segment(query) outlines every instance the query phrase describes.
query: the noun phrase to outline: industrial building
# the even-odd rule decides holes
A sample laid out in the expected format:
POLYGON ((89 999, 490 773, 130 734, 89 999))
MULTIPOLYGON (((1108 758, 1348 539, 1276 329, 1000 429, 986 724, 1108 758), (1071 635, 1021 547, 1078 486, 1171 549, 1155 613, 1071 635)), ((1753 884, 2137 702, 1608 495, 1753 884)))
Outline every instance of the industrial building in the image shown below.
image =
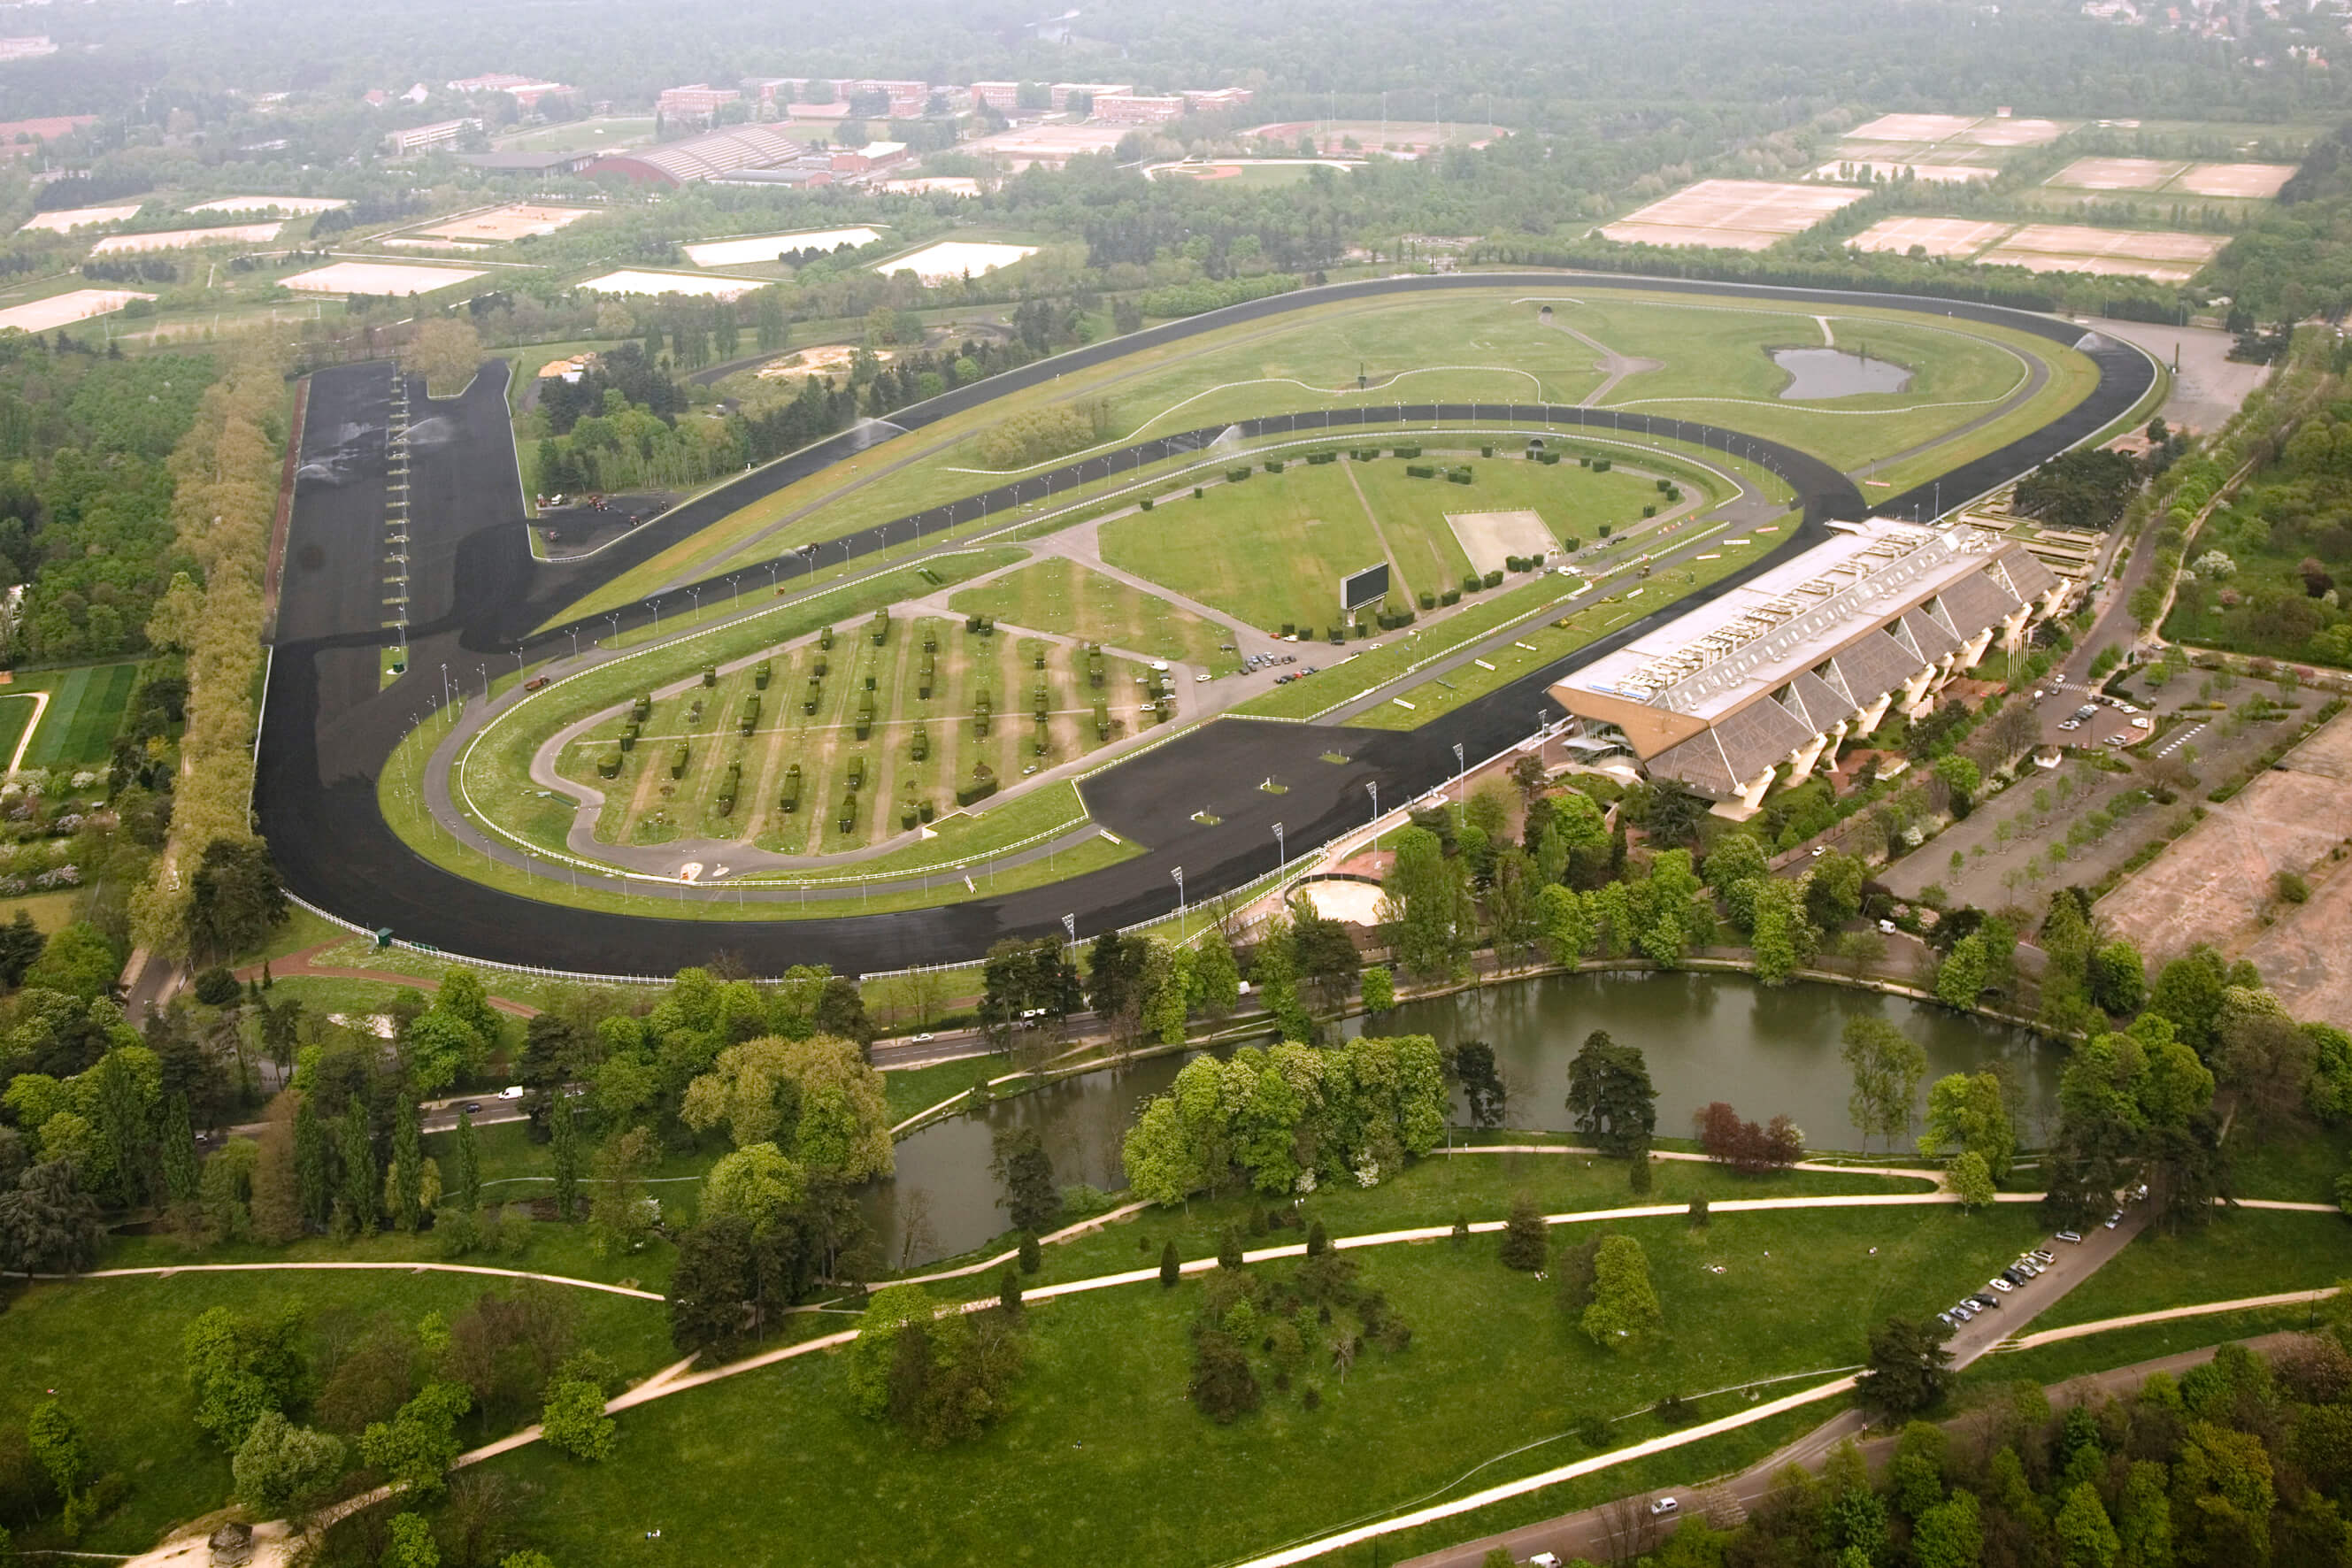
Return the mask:
POLYGON ((397 130, 387 133, 386 146, 395 156, 406 156, 436 148, 453 145, 468 133, 482 131, 482 121, 475 118, 460 118, 397 130))
POLYGON ((1593 757, 1629 751, 1652 779, 1675 779, 1738 815, 1757 807, 1775 781, 1800 782, 1844 741, 1874 731, 1892 709, 1916 716, 1928 710, 1937 692, 1994 649, 2016 650, 2032 626, 2060 612, 2072 587, 2019 542, 1966 526, 1938 528, 1876 518, 1862 523, 1833 523, 1833 537, 1642 635, 1550 687, 1551 695, 1581 722, 1576 748, 1593 757))
POLYGON ((676 185, 710 181, 748 171, 769 170, 793 163, 807 152, 806 146, 773 126, 746 124, 714 131, 699 135, 600 157, 587 167, 592 177, 616 174, 637 183, 676 185))

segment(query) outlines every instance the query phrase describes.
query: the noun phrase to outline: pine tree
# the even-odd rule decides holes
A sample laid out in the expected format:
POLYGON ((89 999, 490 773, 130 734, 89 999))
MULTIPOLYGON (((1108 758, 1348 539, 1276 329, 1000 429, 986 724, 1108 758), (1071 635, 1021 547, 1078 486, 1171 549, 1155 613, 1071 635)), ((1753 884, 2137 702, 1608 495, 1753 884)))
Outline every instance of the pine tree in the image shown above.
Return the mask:
POLYGON ((395 1127, 393 1170, 389 1194, 394 1222, 402 1232, 413 1232, 420 1224, 423 1171, 419 1115, 415 1102, 404 1092, 395 1127))
POLYGON ((581 1172, 581 1155, 574 1110, 569 1094, 560 1083, 556 1088, 549 1110, 550 1147, 558 1220, 569 1221, 576 1212, 577 1194, 581 1172))
POLYGON ((366 1109, 356 1094, 350 1100, 343 1118, 341 1141, 341 1198, 361 1235, 373 1233, 378 1217, 381 1194, 379 1169, 366 1109))
POLYGON ((173 1205, 193 1201, 197 1192, 198 1175, 189 1104, 184 1094, 173 1094, 166 1107, 161 1152, 164 1196, 173 1205))
POLYGON ((457 1127, 457 1194, 459 1206, 470 1214, 478 1207, 481 1184, 478 1149, 469 1112, 461 1108, 457 1127))
POLYGON ((293 1121, 293 1166, 300 1222, 312 1229, 324 1229, 331 1213, 332 1198, 327 1131, 308 1093, 302 1094, 293 1121))
POLYGON ((1160 1278, 1163 1288, 1172 1288, 1180 1282, 1181 1273, 1180 1258, 1173 1239, 1165 1243, 1160 1263, 1160 1278))

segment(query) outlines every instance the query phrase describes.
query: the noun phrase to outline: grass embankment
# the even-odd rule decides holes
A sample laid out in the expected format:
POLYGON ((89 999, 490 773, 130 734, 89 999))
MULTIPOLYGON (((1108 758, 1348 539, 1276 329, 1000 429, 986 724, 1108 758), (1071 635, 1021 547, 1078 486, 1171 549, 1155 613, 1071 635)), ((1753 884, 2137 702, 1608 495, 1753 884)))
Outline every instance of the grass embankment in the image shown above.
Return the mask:
MULTIPOLYGON (((1163 345, 997 400, 761 499, 608 585, 581 613, 628 604, 664 584, 741 559, 750 540, 789 516, 796 521, 758 547, 760 552, 851 531, 984 489, 992 481, 978 470, 971 437, 996 422, 1045 406, 1102 395, 1112 399, 1114 442, 1209 426, 1279 409, 1378 408, 1404 402, 1576 402, 1600 384, 1590 348, 1563 332, 1531 331, 1538 301, 1514 302, 1518 288, 1471 295, 1341 302, 1163 345)), ((2024 353, 2065 353, 2022 335, 1966 323, 1924 325, 1899 311, 1850 310, 1836 317, 1842 343, 1850 321, 1874 342, 1892 343, 1906 331, 1905 357, 1934 395, 1894 395, 1899 412, 1855 416, 1843 398, 1834 413, 1806 413, 1778 402, 1782 376, 1761 348, 1820 341, 1819 329, 1806 312, 1610 291, 1602 307, 1558 300, 1559 317, 1625 354, 1666 359, 1670 367, 1621 382, 1612 402, 1691 395, 1717 401, 1659 405, 1654 412, 1720 423, 1839 456, 1851 446, 1857 462, 1963 425, 2019 377, 2017 361, 1994 342, 2024 353), (1745 397, 1721 394, 1733 375, 1753 382, 1745 397), (1957 406, 1911 407, 1958 399, 1957 406)))
MULTIPOLYGON (((183 1334, 197 1315, 216 1305, 242 1314, 270 1313, 289 1303, 304 1310, 313 1365, 381 1313, 411 1325, 431 1311, 453 1319, 494 1281, 453 1275, 289 1273, 280 1274, 184 1274, 172 1277, 34 1284, 11 1302, 0 1344, 0 1421, 18 1426, 52 1392, 82 1425, 92 1472, 121 1471, 131 1485, 127 1500, 73 1544, 86 1552, 129 1554, 146 1550, 171 1525, 221 1506, 232 1488, 228 1458, 198 1429, 184 1374, 183 1334)), ((578 1342, 604 1352, 633 1379, 646 1376, 672 1358, 661 1304, 595 1292, 572 1291, 563 1298, 577 1313, 578 1342)), ((470 1442, 497 1436, 471 1418, 460 1429, 470 1442)))
MULTIPOLYGON (((1401 1354, 1367 1348, 1343 1384, 1324 1354, 1301 1363, 1286 1391, 1266 1386, 1265 1408, 1226 1427, 1208 1423, 1183 1397, 1202 1284, 1128 1286, 1033 1307, 1029 1367, 999 1426, 976 1442, 932 1454, 848 1410, 840 1356, 822 1353, 650 1405, 621 1416, 622 1461, 592 1473, 532 1449, 491 1463, 532 1486, 526 1528, 563 1555, 599 1560, 657 1527, 677 1561, 888 1560, 912 1563, 967 1562, 1013 1541, 1050 1542, 1054 1560, 1187 1563, 1222 1561, 1425 1499, 1491 1458, 1476 1485, 1529 1473, 1590 1451, 1575 1437, 1506 1458, 1503 1454, 1597 1416, 1611 1421, 1610 1447, 1661 1430, 1643 1412, 1660 1399, 1855 1362, 1867 1321, 1945 1299, 2036 1234, 2030 1215, 2013 1210, 1970 1217, 1945 1208, 1727 1216, 1696 1232, 1679 1218, 1617 1226, 1646 1247, 1671 1338, 1649 1353, 1617 1357, 1586 1342, 1558 1306, 1557 1286, 1501 1268, 1492 1237, 1360 1254, 1361 1283, 1382 1291, 1415 1333, 1401 1354), (860 1508, 835 1507, 843 1475, 860 1477, 860 1508), (1188 1485, 1164 1485, 1169 1454, 1187 1456, 1188 1485), (800 1521, 789 1549, 772 1542, 778 1512, 800 1521)), ((1744 1394, 1697 1407, 1718 1415, 1744 1394)), ((1528 1506, 1548 1513, 1558 1500, 1544 1494, 1528 1506)))

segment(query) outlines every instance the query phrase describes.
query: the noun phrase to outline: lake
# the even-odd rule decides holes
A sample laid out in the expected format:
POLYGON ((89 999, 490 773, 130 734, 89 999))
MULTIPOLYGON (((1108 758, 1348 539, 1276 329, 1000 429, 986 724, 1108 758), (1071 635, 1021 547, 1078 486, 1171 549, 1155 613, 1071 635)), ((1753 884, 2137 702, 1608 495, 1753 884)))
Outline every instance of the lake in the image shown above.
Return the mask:
MULTIPOLYGON (((1573 1131, 1565 1101, 1569 1063, 1594 1029, 1643 1050, 1657 1093, 1659 1135, 1687 1138, 1695 1111, 1720 1099, 1759 1123, 1787 1113, 1805 1131, 1810 1147, 1861 1151, 1864 1142, 1845 1110, 1852 1082, 1839 1054, 1845 1021, 1857 1016, 1885 1018, 1924 1046, 1929 1065, 1919 1099, 1936 1078, 2005 1061, 2024 1091, 2020 1142, 2033 1143, 2055 1120, 2056 1081, 2065 1053, 2028 1031, 1875 993, 1816 984, 1768 988, 1737 973, 1629 973, 1545 976, 1403 1005, 1374 1026, 1380 1035, 1431 1034, 1441 1045, 1486 1039, 1511 1091, 1506 1125, 1553 1131, 1573 1131)), ((923 1128, 897 1144, 897 1175, 866 1189, 860 1199, 887 1266, 920 1263, 975 1248, 1005 1228, 1001 1187, 990 1170, 995 1130, 1033 1125, 1041 1132, 1061 1184, 1082 1183, 1114 1191, 1125 1186, 1119 1147, 1142 1100, 1167 1088, 1187 1058, 1169 1055, 1075 1079, 923 1128), (928 1211, 909 1237, 909 1202, 928 1211)), ((1345 1032, 1364 1033, 1364 1021, 1353 1020, 1345 1032)))

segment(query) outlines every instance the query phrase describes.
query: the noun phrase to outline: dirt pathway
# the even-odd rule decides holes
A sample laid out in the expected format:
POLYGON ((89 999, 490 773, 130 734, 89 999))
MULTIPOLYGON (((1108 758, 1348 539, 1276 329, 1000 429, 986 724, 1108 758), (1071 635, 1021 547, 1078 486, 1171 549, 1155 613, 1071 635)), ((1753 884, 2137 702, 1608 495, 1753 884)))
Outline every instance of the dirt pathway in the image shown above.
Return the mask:
MULTIPOLYGON (((384 983, 436 994, 442 984, 438 978, 338 965, 323 965, 313 962, 314 955, 342 945, 352 938, 340 938, 276 959, 245 966, 233 972, 239 981, 259 980, 267 968, 272 980, 304 976, 384 983)), ((490 1006, 508 1015, 527 1019, 537 1016, 541 1009, 493 994, 486 999, 490 1006)))

